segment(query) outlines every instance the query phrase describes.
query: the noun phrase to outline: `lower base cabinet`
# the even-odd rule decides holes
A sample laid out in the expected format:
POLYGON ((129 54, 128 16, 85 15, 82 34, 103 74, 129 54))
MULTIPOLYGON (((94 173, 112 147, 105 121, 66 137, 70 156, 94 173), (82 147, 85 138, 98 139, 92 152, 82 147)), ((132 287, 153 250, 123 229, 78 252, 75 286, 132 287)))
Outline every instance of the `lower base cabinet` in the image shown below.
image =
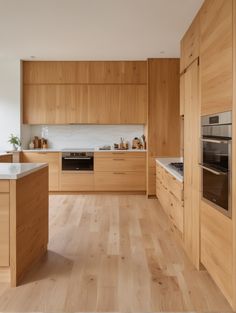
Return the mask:
POLYGON ((146 183, 145 172, 99 172, 95 173, 95 190, 98 191, 145 191, 146 187, 146 183))
POLYGON ((205 267, 221 290, 229 302, 232 304, 233 296, 233 225, 232 220, 224 215, 206 202, 202 200, 201 204, 201 262, 205 267))
POLYGON ((71 173, 66 173, 62 172, 60 182, 60 191, 74 191, 72 192, 81 191, 94 191, 94 174, 93 172, 89 173, 77 173, 79 172, 71 173))
POLYGON ((12 163, 13 159, 13 158, 12 154, 6 155, 8 154, 4 155, 1 155, 0 158, 0 163, 12 163))
POLYGON ((161 165, 157 164, 156 167, 156 195, 164 210, 173 224, 180 232, 182 237, 184 225, 183 221, 184 215, 183 190, 183 184, 176 179, 164 169, 161 165))

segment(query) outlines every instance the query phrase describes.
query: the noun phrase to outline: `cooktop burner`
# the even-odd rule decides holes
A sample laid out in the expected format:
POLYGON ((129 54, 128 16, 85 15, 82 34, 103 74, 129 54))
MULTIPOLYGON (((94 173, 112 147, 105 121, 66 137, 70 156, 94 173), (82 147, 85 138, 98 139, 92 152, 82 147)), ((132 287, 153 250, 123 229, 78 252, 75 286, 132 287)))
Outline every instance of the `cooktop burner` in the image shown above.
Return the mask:
POLYGON ((183 175, 184 170, 183 163, 184 162, 172 162, 174 163, 170 163, 169 165, 182 175, 183 175))

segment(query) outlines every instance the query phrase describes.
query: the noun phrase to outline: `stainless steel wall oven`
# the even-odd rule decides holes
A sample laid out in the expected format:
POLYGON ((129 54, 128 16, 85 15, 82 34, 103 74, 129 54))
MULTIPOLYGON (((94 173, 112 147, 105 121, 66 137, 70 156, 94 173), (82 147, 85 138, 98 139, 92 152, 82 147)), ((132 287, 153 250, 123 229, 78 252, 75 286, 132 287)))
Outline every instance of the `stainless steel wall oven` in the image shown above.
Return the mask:
POLYGON ((219 113, 219 114, 204 116, 202 118, 202 130, 201 147, 202 153, 201 157, 202 177, 202 195, 203 199, 210 201, 213 206, 227 216, 231 217, 232 213, 231 202, 231 166, 232 144, 232 113, 230 112, 219 113))

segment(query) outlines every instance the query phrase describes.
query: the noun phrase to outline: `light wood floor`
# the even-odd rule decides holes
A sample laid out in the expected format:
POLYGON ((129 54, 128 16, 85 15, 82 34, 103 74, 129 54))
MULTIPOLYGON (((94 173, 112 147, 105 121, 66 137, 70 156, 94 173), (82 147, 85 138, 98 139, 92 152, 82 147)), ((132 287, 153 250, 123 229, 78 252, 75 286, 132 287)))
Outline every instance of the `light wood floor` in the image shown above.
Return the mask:
POLYGON ((23 285, 12 290, 5 284, 0 284, 0 311, 23 312, 93 312, 98 311, 111 312, 126 311, 124 312, 178 311, 231 312, 229 305, 206 272, 197 272, 192 266, 185 255, 179 243, 175 240, 166 217, 162 211, 157 200, 148 200, 143 196, 82 195, 83 196, 50 196, 50 242, 48 255, 26 278, 23 285))

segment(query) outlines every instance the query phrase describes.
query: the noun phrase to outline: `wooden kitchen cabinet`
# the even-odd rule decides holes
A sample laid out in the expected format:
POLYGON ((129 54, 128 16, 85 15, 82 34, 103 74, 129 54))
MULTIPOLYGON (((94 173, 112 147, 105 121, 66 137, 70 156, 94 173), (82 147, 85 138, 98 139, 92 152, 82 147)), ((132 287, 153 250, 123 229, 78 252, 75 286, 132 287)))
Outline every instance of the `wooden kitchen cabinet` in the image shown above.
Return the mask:
POLYGON ((59 182, 60 162, 60 153, 54 152, 22 152, 21 157, 21 162, 26 163, 47 163, 49 167, 49 191, 58 191, 59 189, 59 182))
POLYGON ((23 75, 24 79, 23 80, 25 85, 38 84, 147 84, 147 66, 146 61, 24 61, 23 66, 24 70, 23 75))
POLYGON ((92 172, 76 172, 72 173, 68 171, 69 172, 62 172, 60 176, 60 191, 68 191, 66 192, 75 191, 94 191, 94 173, 92 172))
POLYGON ((198 14, 193 21, 191 25, 185 34, 181 42, 181 58, 180 65, 181 63, 181 68, 180 72, 182 73, 191 63, 199 57, 200 49, 200 19, 199 14, 198 14))
POLYGON ((200 12, 201 36, 201 47, 200 51, 201 71, 201 114, 204 115, 232 110, 233 92, 233 0, 206 0, 200 12))
POLYGON ((146 191, 146 152, 128 152, 118 151, 116 152, 95 152, 95 159, 94 171, 95 179, 95 191, 146 191))
POLYGON ((185 101, 185 77, 184 72, 180 77, 180 116, 183 116, 184 115, 185 101))
POLYGON ((160 164, 156 164, 156 195, 160 202, 166 214, 167 214, 171 221, 179 231, 181 236, 183 236, 184 214, 183 191, 183 183, 179 181, 173 176, 164 169, 160 164))

